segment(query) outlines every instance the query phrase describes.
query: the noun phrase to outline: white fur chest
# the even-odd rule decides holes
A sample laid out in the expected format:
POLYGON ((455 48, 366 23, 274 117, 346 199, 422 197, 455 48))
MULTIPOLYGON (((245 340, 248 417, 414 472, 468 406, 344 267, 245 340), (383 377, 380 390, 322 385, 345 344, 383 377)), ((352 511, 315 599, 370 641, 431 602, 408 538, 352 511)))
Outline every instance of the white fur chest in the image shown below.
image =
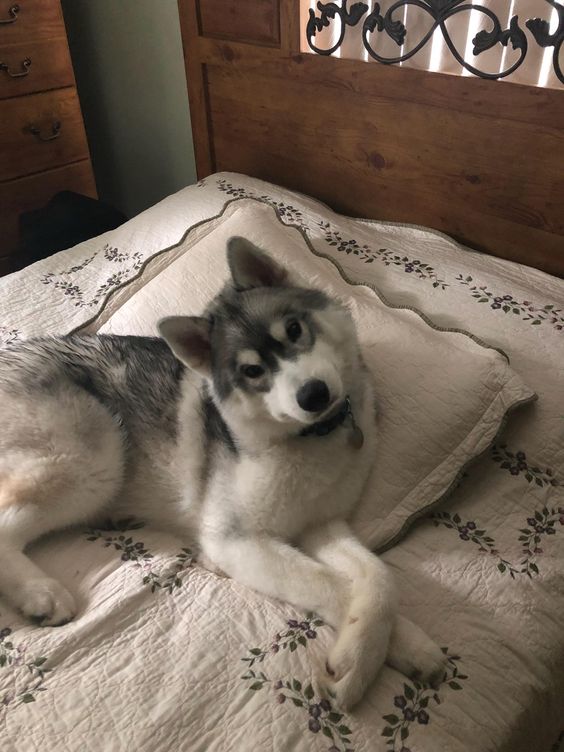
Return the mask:
POLYGON ((263 533, 291 540, 299 536, 305 529, 331 519, 348 517, 357 503, 372 462, 374 443, 374 431, 372 426, 366 426, 364 446, 359 450, 351 445, 351 428, 342 427, 325 437, 300 437, 279 447, 274 447, 255 455, 243 455, 222 470, 210 485, 204 506, 202 524, 208 528, 231 528, 234 532, 263 533))

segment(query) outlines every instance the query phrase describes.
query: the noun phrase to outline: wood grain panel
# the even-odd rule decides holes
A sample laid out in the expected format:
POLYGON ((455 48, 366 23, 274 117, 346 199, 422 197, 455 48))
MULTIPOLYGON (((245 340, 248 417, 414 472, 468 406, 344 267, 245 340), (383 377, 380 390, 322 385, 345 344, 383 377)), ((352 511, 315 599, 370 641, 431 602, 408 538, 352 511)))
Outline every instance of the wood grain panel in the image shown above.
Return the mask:
POLYGON ((7 180, 87 158, 89 154, 79 103, 76 91, 73 87, 10 100, 10 107, 6 109, 6 116, 0 120, 0 181, 7 180), (42 141, 30 132, 30 127, 34 125, 40 128, 44 138, 51 134, 53 123, 61 122, 60 137, 47 141, 42 141))
POLYGON ((96 189, 91 166, 88 159, 77 163, 4 183, 0 183, 0 225, 2 232, 0 239, 0 256, 7 256, 17 251, 19 230, 19 214, 24 212, 43 207, 58 191, 69 190, 96 198, 96 189))
POLYGON ((190 57, 205 64, 228 65, 239 70, 258 69, 265 75, 288 76, 320 87, 319 95, 326 91, 334 95, 327 101, 320 101, 320 107, 327 108, 341 92, 352 92, 358 96, 357 105, 361 104, 360 100, 375 95, 395 100, 411 102, 495 118, 499 117, 542 125, 550 124, 562 130, 563 125, 564 91, 504 82, 488 81, 473 77, 464 77, 357 61, 305 54, 282 54, 280 50, 196 37, 192 42, 190 57))
POLYGON ((225 39, 236 39, 259 43, 277 45, 280 41, 279 0, 199 0, 198 6, 200 23, 200 33, 205 36, 213 36, 225 39))
POLYGON ((59 0, 0 0, 0 20, 5 20, 11 18, 9 11, 12 6, 17 5, 19 10, 13 23, 5 24, 0 24, 0 45, 9 44, 24 43, 42 39, 65 36, 66 32, 59 0))
POLYGON ((179 16, 188 89, 191 122, 187 123, 187 127, 191 127, 194 145, 197 174, 202 175, 213 172, 213 157, 211 151, 211 141, 209 131, 209 118, 207 92, 207 83, 205 75, 205 66, 199 61, 199 56, 194 54, 194 50, 199 40, 199 9, 196 2, 181 2, 179 4, 179 16))
MULTIPOLYGON (((529 124, 460 113, 376 97, 350 118, 355 105, 355 93, 344 91, 339 94, 339 105, 327 110, 318 106, 317 85, 287 77, 264 76, 258 71, 240 73, 232 69, 208 66, 212 130, 216 143, 225 138, 233 144, 252 144, 262 157, 285 156, 302 164, 306 159, 316 173, 326 173, 328 164, 342 174, 350 189, 346 193, 347 211, 354 210, 359 195, 368 183, 381 194, 377 206, 380 216, 392 217, 394 210, 400 222, 420 204, 437 215, 445 211, 440 230, 449 214, 464 213, 470 203, 475 211, 517 223, 542 228, 564 235, 564 213, 550 210, 547 200, 546 183, 554 184, 557 194, 564 195, 564 175, 555 155, 564 152, 564 132, 549 127, 535 128, 533 140, 529 124), (519 164, 519 179, 507 183, 507 143, 528 151, 527 158, 519 164), (464 140, 459 139, 462 126, 468 131, 464 140), (441 138, 436 138, 435 129, 440 129, 441 138), (263 103, 270 98, 268 109, 263 103)), ((215 149, 217 170, 229 169, 226 164, 238 158, 232 145, 227 152, 215 149)), ((319 189, 328 190, 324 180, 320 179, 319 189)))
POLYGON ((20 43, 0 46, 0 62, 9 66, 10 73, 20 73, 25 70, 21 63, 28 58, 31 62, 27 75, 14 77, 5 70, 0 70, 0 99, 38 92, 56 88, 65 87, 74 85, 74 76, 66 38, 56 38, 50 40, 20 43))
POLYGON ((263 178, 317 197, 346 214, 415 223, 441 230, 470 246, 564 276, 564 90, 553 90, 298 53, 296 28, 297 0, 280 0, 281 48, 249 44, 243 35, 232 41, 199 37, 196 0, 179 0, 188 76, 196 70, 198 84, 190 90, 191 108, 202 114, 193 122, 199 178, 214 171, 232 170, 263 178))

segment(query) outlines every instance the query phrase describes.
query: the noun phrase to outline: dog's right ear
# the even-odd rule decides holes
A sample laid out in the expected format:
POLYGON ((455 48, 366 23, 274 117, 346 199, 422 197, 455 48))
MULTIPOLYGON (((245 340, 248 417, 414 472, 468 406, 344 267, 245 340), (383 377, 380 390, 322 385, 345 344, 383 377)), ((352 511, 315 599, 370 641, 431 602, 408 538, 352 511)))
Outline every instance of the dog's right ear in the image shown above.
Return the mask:
POLYGON ((287 284, 287 271, 277 263, 248 239, 237 236, 230 238, 227 244, 227 258, 234 286, 239 291, 247 290, 258 287, 278 287, 287 284))
POLYGON ((193 370, 208 378, 211 374, 211 346, 210 342, 211 324, 209 320, 202 317, 175 316, 162 319, 158 322, 158 331, 179 360, 193 370))

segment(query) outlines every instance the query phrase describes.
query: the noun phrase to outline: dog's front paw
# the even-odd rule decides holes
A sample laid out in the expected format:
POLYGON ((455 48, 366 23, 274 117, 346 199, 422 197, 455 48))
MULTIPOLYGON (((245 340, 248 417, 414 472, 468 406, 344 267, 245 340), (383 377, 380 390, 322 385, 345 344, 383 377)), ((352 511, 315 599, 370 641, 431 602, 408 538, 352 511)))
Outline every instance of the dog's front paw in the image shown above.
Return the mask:
POLYGON ((421 629, 407 620, 402 619, 393 630, 386 662, 406 676, 417 680, 435 687, 443 681, 447 666, 447 657, 436 643, 421 629))
POLYGON ((383 623, 376 626, 368 615, 349 615, 330 652, 320 684, 339 709, 345 711, 350 709, 359 702, 383 665, 386 655, 390 629, 383 623))
POLYGON ((18 594, 17 603, 20 609, 27 617, 36 621, 42 626, 60 626, 72 620, 76 613, 76 608, 74 600, 70 593, 56 580, 46 578, 27 583, 18 594))

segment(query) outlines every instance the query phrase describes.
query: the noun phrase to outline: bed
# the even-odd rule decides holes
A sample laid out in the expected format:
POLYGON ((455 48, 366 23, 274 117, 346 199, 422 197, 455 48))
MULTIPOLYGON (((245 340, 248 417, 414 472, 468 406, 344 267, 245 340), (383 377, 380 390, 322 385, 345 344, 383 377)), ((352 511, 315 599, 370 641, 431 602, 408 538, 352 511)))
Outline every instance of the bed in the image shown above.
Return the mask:
MULTIPOLYGON (((552 149, 563 133, 564 103, 560 92, 376 66, 369 77, 361 63, 302 55, 291 2, 258 3, 272 8, 281 24, 265 30, 259 23, 212 27, 221 4, 181 2, 200 180, 117 229, 2 279, 0 334, 3 343, 39 334, 70 332, 155 333, 155 321, 176 305, 185 283, 195 298, 219 287, 210 232, 240 213, 250 229, 267 220, 304 239, 308 264, 314 257, 321 284, 339 278, 342 284, 375 291, 391 310, 413 310, 437 331, 463 331, 508 355, 512 367, 538 397, 517 409, 490 446, 462 470, 438 504, 430 504, 382 554, 397 579, 402 611, 428 631, 449 655, 447 676, 434 690, 385 667, 362 704, 346 715, 315 695, 312 668, 331 640, 331 630, 314 614, 302 614, 203 569, 190 547, 137 521, 123 520, 110 526, 61 532, 33 546, 32 556, 78 595, 81 610, 75 622, 58 629, 37 629, 0 601, 0 704, 4 749, 41 750, 286 750, 421 752, 547 752, 558 749, 564 730, 564 421, 562 406, 564 351, 564 302, 561 170, 541 166, 533 189, 516 191, 530 177, 523 162, 509 157, 534 134, 548 163, 563 168, 564 153, 552 149), (422 76, 433 78, 424 95, 437 98, 420 125, 438 149, 433 130, 457 96, 468 90, 494 124, 478 173, 469 149, 462 149, 460 170, 479 177, 479 182, 462 181, 427 155, 421 155, 419 174, 405 184, 398 166, 383 172, 378 159, 367 160, 359 134, 343 135, 340 110, 309 129, 280 116, 281 90, 298 82, 304 106, 312 106, 307 87, 317 90, 318 107, 333 89, 338 97, 354 72, 349 99, 374 115, 388 96, 418 109, 422 76), (511 120, 519 121, 520 144, 505 142, 501 133, 511 120), (543 123, 531 99, 551 108, 550 126, 543 123), (191 267, 191 257, 208 246, 210 262, 191 267), (432 172, 434 189, 409 202, 432 172), (505 108, 508 86, 522 106, 505 108), (492 180, 502 162, 508 180, 492 180), (342 145, 354 144, 346 154, 330 144, 342 145)), ((399 148, 393 130, 383 129, 382 145, 368 147, 385 159, 399 148)), ((461 104, 458 134, 461 144, 475 127, 474 116, 461 104)))

